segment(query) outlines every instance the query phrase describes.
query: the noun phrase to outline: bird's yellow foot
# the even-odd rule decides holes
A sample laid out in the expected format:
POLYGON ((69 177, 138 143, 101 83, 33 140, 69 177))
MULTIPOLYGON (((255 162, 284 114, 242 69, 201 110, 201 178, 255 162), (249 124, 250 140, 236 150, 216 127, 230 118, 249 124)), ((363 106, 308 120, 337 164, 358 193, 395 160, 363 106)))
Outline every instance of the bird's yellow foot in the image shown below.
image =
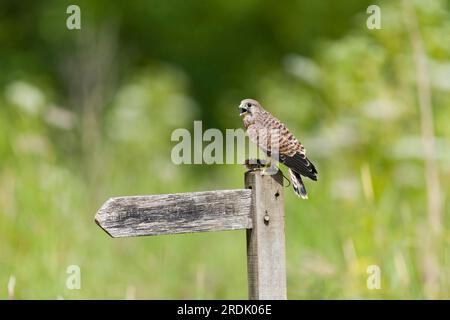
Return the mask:
POLYGON ((264 168, 261 173, 263 175, 273 175, 277 173, 279 169, 276 165, 277 164, 271 163, 269 161, 269 165, 264 168))

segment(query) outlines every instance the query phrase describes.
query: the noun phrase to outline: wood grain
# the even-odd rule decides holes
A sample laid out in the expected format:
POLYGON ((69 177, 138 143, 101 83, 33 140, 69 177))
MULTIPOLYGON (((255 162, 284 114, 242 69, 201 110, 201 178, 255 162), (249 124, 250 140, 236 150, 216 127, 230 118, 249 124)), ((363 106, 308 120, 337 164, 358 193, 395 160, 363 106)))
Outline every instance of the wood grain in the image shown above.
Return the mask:
POLYGON ((285 243, 283 178, 280 170, 274 175, 262 175, 260 171, 252 171, 245 174, 245 182, 246 188, 251 188, 252 192, 252 222, 253 226, 251 230, 247 230, 247 255, 249 299, 287 299, 286 284, 285 243))
POLYGON ((247 229, 252 227, 251 214, 251 190, 243 189, 225 190, 172 194, 137 196, 115 197, 110 199, 104 203, 95 216, 95 222, 112 237, 129 237, 197 232, 247 229))

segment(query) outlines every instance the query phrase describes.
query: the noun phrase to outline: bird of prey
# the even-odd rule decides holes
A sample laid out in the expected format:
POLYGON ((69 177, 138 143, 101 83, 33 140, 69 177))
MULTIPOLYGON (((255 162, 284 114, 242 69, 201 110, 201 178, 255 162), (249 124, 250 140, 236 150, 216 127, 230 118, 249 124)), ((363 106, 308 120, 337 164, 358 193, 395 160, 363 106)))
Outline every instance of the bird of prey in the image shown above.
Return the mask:
POLYGON ((263 108, 258 101, 251 99, 245 99, 240 102, 239 108, 240 116, 242 117, 244 126, 251 141, 264 151, 270 157, 282 163, 288 167, 291 180, 295 193, 300 197, 304 199, 308 198, 306 189, 301 177, 304 176, 316 181, 318 172, 313 164, 307 158, 305 149, 284 124, 263 108))

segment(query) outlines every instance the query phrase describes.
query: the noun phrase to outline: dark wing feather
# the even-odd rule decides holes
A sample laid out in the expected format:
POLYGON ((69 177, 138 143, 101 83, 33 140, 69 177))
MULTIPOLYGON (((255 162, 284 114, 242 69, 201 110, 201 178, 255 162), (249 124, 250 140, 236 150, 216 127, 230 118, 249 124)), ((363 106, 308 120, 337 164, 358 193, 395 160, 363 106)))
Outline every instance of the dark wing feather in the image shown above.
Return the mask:
POLYGON ((308 198, 306 189, 304 184, 301 178, 301 175, 295 172, 291 169, 289 169, 289 173, 291 178, 293 188, 295 193, 300 197, 304 199, 306 199, 308 198))
POLYGON ((313 164, 309 160, 303 153, 297 152, 294 156, 290 157, 291 156, 281 155, 280 158, 280 162, 287 166, 289 168, 300 174, 309 178, 315 181, 317 180, 317 171, 313 164))

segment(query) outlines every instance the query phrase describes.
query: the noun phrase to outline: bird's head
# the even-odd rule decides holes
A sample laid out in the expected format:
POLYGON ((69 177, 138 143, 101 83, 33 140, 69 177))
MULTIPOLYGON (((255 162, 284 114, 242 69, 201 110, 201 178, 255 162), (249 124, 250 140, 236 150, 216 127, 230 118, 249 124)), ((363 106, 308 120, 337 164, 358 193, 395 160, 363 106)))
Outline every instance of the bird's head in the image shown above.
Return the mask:
POLYGON ((246 99, 242 100, 239 106, 239 108, 240 116, 244 118, 251 117, 253 117, 257 112, 261 111, 262 108, 258 101, 257 101, 253 99, 246 99))

